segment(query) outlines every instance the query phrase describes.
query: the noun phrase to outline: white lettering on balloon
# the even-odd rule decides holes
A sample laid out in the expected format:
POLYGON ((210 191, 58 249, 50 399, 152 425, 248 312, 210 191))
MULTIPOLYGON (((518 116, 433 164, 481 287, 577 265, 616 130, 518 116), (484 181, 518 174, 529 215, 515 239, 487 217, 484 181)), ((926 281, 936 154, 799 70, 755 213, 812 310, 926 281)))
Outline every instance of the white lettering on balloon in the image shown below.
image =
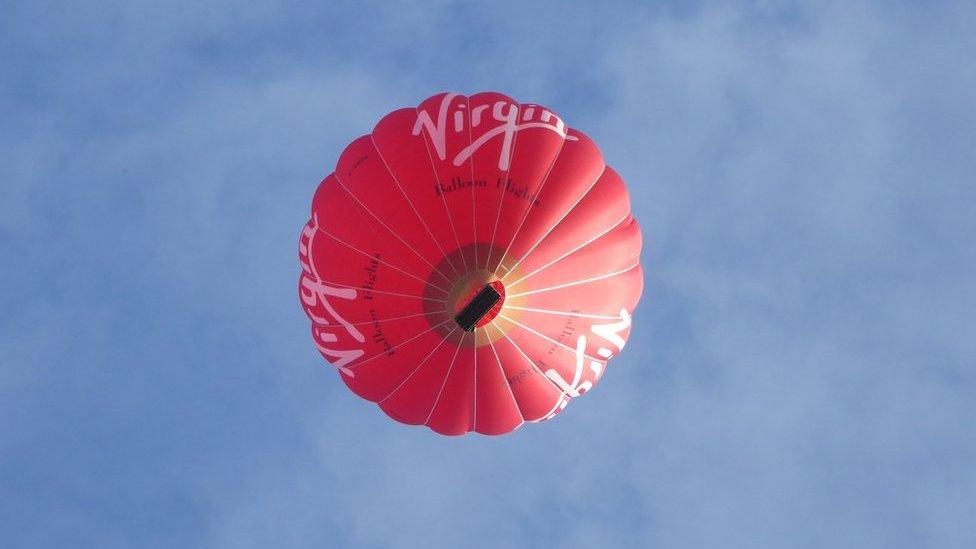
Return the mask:
MULTIPOLYGON (((491 118, 500 124, 488 130, 455 155, 451 162, 455 166, 460 166, 466 161, 480 148, 494 137, 502 135, 503 139, 498 165, 499 170, 507 171, 510 166, 511 151, 514 141, 514 133, 531 128, 539 128, 551 131, 570 141, 575 141, 579 138, 567 134, 564 122, 552 112, 540 107, 528 106, 519 114, 519 106, 504 100, 499 100, 490 106, 491 118)), ((443 97, 436 116, 436 124, 427 110, 418 110, 417 118, 412 131, 413 136, 420 135, 421 131, 426 131, 440 160, 447 160, 446 140, 449 123, 448 118, 451 102, 458 94, 448 93, 443 97)), ((456 134, 467 130, 465 122, 467 118, 462 110, 468 106, 460 102, 453 114, 453 129, 456 134)), ((481 125, 483 111, 488 110, 490 105, 480 105, 471 110, 471 127, 475 128, 481 125)))
MULTIPOLYGON (((588 343, 586 335, 580 334, 578 338, 575 352, 576 366, 572 382, 568 382, 554 369, 547 369, 545 374, 563 393, 553 411, 543 419, 549 419, 565 408, 571 398, 577 397, 589 390, 602 374, 604 363, 588 358, 585 353, 588 343), (593 376, 592 380, 582 380, 587 361, 589 361, 588 367, 593 376)), ((618 353, 624 346, 626 341, 619 335, 631 325, 631 317, 626 309, 620 309, 620 321, 604 324, 593 324, 589 330, 615 347, 618 353)), ((610 359, 615 353, 607 347, 600 347, 596 352, 605 361, 610 359)))
POLYGON ((303 230, 300 240, 300 262, 303 271, 300 283, 300 298, 309 317, 314 324, 314 341, 319 351, 343 374, 354 377, 352 370, 346 366, 364 355, 364 350, 353 342, 353 348, 343 349, 332 345, 340 341, 340 336, 347 341, 351 338, 360 344, 365 342, 365 337, 356 327, 341 316, 335 309, 329 298, 335 298, 351 301, 357 299, 358 291, 353 288, 336 287, 325 284, 319 278, 309 255, 309 250, 317 231, 316 225, 310 221, 303 230))

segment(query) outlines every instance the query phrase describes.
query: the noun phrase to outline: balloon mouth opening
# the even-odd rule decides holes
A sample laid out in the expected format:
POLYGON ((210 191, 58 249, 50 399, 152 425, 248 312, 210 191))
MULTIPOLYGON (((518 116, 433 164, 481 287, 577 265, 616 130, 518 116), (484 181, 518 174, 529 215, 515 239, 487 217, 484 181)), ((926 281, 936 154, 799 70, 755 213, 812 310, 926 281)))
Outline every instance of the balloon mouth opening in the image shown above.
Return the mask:
POLYGON ((446 304, 448 310, 458 327, 467 332, 471 332, 490 323, 500 312, 503 306, 505 297, 505 289, 503 283, 492 273, 485 271, 475 271, 466 275, 456 282, 450 293, 446 304))

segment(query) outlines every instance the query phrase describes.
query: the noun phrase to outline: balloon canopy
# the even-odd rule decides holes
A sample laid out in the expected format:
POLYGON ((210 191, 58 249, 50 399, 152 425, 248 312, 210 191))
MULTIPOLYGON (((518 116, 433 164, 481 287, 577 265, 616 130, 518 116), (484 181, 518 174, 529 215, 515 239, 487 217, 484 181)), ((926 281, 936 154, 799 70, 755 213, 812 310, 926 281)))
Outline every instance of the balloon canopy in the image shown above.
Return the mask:
POLYGON ((602 379, 608 360, 624 347, 643 282, 640 263, 641 235, 622 179, 605 164, 596 144, 547 108, 490 92, 466 96, 447 92, 386 115, 369 134, 356 139, 343 151, 332 174, 321 182, 312 200, 311 217, 300 236, 300 300, 311 322, 314 344, 351 390, 400 422, 427 426, 441 434, 504 434, 525 423, 551 418, 602 379))

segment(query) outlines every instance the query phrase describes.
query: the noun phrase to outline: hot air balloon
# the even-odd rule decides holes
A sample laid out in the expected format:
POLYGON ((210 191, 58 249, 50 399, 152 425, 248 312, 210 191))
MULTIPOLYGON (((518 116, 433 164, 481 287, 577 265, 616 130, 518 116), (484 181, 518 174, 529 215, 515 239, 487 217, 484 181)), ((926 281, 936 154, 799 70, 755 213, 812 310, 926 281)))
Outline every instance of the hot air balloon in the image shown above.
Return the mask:
POLYGON ((453 93, 434 95, 415 108, 398 109, 381 119, 371 133, 354 140, 342 153, 333 172, 320 183, 312 201, 311 217, 301 233, 299 294, 317 349, 354 393, 376 404, 393 419, 451 436, 472 432, 494 435, 554 417, 573 399, 590 390, 604 375, 608 360, 623 349, 631 328, 631 314, 642 293, 641 233, 631 211, 625 183, 604 161, 595 143, 545 106, 518 102, 497 92, 466 96, 453 93))

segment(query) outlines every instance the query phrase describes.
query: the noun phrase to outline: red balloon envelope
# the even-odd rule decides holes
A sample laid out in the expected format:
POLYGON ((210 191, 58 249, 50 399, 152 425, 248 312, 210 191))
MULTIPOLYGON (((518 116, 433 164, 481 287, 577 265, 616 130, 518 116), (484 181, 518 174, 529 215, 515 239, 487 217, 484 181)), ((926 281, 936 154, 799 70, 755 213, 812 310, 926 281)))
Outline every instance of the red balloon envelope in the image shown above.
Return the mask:
POLYGON ((632 216, 625 184, 605 163, 597 146, 547 108, 489 92, 466 96, 448 92, 428 98, 417 107, 395 110, 343 151, 333 172, 321 182, 313 199, 311 217, 300 236, 300 299, 312 323, 312 335, 319 352, 336 367, 349 388, 400 422, 427 426, 439 433, 456 435, 474 431, 485 434, 506 434, 525 422, 549 419, 599 381, 609 359, 623 348, 642 289, 640 228, 632 216))

